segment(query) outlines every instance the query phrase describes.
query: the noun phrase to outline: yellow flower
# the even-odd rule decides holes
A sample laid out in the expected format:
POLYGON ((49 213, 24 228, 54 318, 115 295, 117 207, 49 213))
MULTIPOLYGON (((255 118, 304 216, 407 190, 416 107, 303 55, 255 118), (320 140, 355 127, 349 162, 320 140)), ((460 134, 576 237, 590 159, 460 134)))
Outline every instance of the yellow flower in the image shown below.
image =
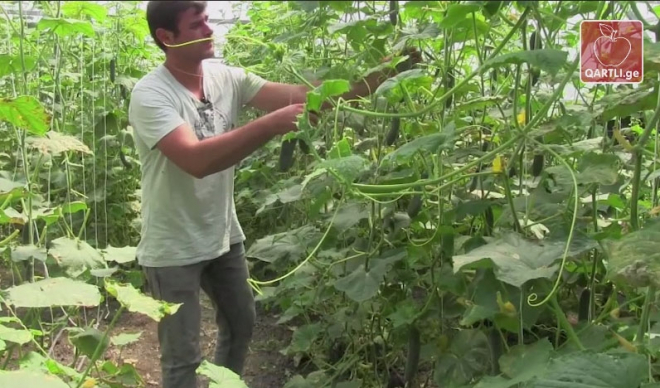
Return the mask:
POLYGON ((494 173, 498 173, 498 174, 503 172, 503 164, 502 159, 500 155, 497 155, 493 162, 493 164, 492 169, 494 173))

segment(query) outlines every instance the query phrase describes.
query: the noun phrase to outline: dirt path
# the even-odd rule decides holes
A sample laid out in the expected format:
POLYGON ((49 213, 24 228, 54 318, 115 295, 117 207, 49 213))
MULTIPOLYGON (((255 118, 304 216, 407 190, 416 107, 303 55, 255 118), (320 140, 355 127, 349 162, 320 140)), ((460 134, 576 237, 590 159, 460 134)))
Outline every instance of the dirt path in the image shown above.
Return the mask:
MULTIPOLYGON (((287 372, 291 365, 287 359, 279 351, 289 343, 290 333, 287 329, 275 324, 277 318, 267 313, 258 305, 257 310, 257 321, 250 350, 246 364, 244 375, 244 379, 250 388, 282 388, 289 377, 287 372)), ((135 343, 126 346, 119 356, 126 363, 130 363, 134 365, 144 380, 147 388, 159 388, 161 374, 160 370, 156 322, 143 315, 127 312, 118 322, 113 334, 142 332, 140 339, 135 343)), ((207 359, 211 361, 216 341, 216 332, 213 309, 204 294, 202 301, 203 306, 201 335, 202 339, 202 352, 207 359)))

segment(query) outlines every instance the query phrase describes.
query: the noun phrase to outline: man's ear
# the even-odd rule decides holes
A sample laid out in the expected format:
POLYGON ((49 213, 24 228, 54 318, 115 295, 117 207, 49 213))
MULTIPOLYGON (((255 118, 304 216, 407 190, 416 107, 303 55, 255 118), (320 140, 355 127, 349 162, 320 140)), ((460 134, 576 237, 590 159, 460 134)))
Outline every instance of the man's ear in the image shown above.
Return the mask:
POLYGON ((156 31, 156 36, 160 42, 167 44, 173 44, 173 33, 162 28, 158 28, 156 31))

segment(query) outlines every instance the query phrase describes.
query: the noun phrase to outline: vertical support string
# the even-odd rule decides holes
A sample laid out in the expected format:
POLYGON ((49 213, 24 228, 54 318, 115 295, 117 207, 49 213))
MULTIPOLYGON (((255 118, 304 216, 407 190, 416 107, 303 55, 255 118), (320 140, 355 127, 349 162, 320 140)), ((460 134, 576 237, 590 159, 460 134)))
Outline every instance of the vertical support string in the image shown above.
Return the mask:
MULTIPOLYGON (((96 169, 96 159, 97 155, 96 150, 96 125, 93 125, 92 132, 92 145, 94 150, 92 162, 93 176, 92 181, 94 197, 94 225, 95 247, 98 247, 98 199, 97 201, 98 195, 96 181, 97 174, 96 169)), ((96 80, 95 76, 96 54, 96 39, 92 43, 92 95, 96 96, 96 80)), ((96 99, 92 99, 92 122, 95 123, 96 113, 96 107, 95 103, 96 99)), ((105 117, 103 116, 100 118, 105 121, 105 117)))
MULTIPOLYGON (((85 36, 81 35, 80 40, 80 53, 79 57, 80 75, 80 88, 79 92, 80 96, 80 115, 81 141, 84 141, 85 131, 85 120, 84 97, 84 75, 85 71, 84 52, 84 37, 85 36)), ((86 187, 86 182, 85 157, 84 153, 81 160, 82 176, 83 193, 87 198, 86 187)), ((86 240, 87 238, 86 228, 83 228, 83 239, 86 240)), ((70 225, 73 225, 72 221, 70 221, 70 225)), ((64 101, 61 102, 64 104, 64 101)))
MULTIPOLYGON (((110 168, 107 149, 107 119, 103 121, 103 135, 104 171, 104 181, 103 185, 104 199, 103 203, 104 219, 104 249, 108 244, 108 214, 107 210, 108 198, 107 182, 108 178, 108 169, 110 168)), ((108 106, 107 102, 108 84, 107 59, 112 60, 112 56, 104 55, 105 60, 103 62, 104 69, 103 74, 105 75, 103 79, 103 98, 104 114, 108 115, 108 106)), ((106 46, 105 37, 105 32, 102 36, 101 40, 103 47, 103 52, 105 55, 107 44, 106 46)), ((116 62, 115 64, 115 70, 116 68, 116 62)))

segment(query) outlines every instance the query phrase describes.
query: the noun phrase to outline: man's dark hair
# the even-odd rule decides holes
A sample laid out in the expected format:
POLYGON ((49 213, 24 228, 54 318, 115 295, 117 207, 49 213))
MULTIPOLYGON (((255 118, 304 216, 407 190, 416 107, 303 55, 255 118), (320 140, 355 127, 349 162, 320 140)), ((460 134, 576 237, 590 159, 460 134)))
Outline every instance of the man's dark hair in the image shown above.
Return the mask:
POLYGON ((203 12, 207 6, 207 1, 149 1, 147 6, 146 15, 147 21, 150 31, 152 37, 156 43, 164 52, 168 48, 161 43, 156 36, 156 31, 159 27, 172 32, 176 35, 179 33, 177 25, 180 20, 180 15, 189 9, 194 8, 197 14, 203 12))

